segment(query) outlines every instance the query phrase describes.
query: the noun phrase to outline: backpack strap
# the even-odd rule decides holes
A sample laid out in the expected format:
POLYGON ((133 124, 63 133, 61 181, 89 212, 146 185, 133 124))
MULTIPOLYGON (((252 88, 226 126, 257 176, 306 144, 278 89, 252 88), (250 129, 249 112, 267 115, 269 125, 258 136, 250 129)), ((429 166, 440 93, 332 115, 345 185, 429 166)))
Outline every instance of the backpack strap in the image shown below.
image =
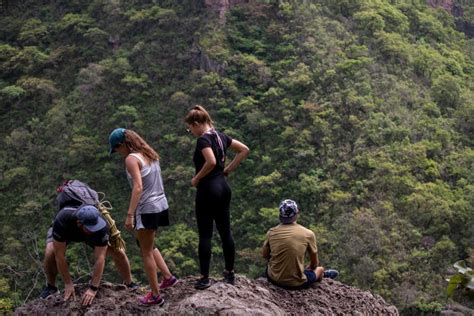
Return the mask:
POLYGON ((213 136, 216 140, 218 146, 222 153, 221 161, 224 162, 225 162, 226 155, 225 154, 224 145, 216 129, 214 128, 211 129, 204 134, 207 134, 213 136))

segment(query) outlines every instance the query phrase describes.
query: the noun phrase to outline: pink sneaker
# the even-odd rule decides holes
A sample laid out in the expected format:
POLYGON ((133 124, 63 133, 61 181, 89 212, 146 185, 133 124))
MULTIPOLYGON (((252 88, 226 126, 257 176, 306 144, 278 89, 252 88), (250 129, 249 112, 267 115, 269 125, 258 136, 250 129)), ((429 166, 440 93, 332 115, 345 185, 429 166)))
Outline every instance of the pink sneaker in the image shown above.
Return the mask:
POLYGON ((161 295, 153 296, 153 294, 150 290, 150 292, 145 295, 146 296, 140 297, 138 299, 141 304, 148 305, 155 305, 162 306, 164 303, 165 302, 161 295))
POLYGON ((173 286, 179 282, 179 281, 176 277, 172 275, 169 279, 164 279, 160 285, 159 288, 161 289, 165 289, 173 286))

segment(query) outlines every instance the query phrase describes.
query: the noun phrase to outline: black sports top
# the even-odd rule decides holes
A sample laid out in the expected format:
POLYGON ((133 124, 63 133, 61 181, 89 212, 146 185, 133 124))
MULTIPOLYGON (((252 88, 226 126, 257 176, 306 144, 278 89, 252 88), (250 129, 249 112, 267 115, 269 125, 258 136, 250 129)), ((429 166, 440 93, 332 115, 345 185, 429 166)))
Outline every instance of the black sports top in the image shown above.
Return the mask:
POLYGON ((207 132, 198 138, 194 154, 193 159, 195 166, 195 170, 196 174, 201 170, 205 163, 205 159, 202 153, 203 148, 211 147, 212 150, 216 159, 216 165, 213 170, 200 180, 200 184, 219 175, 223 175, 223 171, 225 166, 225 157, 227 149, 232 143, 232 138, 223 133, 218 131, 212 128, 209 132, 207 132))

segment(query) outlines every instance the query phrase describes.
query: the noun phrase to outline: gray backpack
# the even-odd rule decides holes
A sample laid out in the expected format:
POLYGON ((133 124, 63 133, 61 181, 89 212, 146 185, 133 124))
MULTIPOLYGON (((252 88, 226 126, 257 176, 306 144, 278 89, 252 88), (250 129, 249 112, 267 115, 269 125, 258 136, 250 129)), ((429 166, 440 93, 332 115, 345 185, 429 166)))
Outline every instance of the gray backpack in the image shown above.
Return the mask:
POLYGON ((93 205, 98 207, 99 203, 99 197, 97 192, 89 187, 88 185, 78 180, 66 180, 63 184, 59 186, 56 190, 58 194, 56 200, 59 210, 66 206, 72 206, 93 205))
POLYGON ((118 230, 113 219, 110 214, 112 207, 108 201, 103 202, 99 201, 99 195, 96 191, 92 189, 86 184, 78 180, 67 180, 55 190, 59 193, 56 199, 59 210, 66 207, 71 208, 73 211, 84 205, 92 205, 98 208, 102 216, 107 222, 110 229, 110 234, 109 245, 116 250, 125 249, 125 242, 121 236, 120 230, 118 230))

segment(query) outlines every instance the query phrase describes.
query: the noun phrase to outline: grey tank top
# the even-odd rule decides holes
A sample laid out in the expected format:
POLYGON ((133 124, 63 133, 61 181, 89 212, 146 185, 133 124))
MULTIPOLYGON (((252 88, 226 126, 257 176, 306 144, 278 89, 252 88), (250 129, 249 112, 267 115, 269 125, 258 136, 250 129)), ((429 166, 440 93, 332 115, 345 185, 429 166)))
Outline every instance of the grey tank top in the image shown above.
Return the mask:
MULTIPOLYGON (((130 155, 136 158, 139 162, 141 166, 141 174, 143 189, 136 211, 136 215, 143 214, 158 213, 168 209, 168 203, 164 191, 160 165, 158 160, 154 161, 148 165, 142 155, 138 153, 131 153, 130 155)), ((126 169, 127 178, 131 188, 133 188, 133 179, 126 169)))

